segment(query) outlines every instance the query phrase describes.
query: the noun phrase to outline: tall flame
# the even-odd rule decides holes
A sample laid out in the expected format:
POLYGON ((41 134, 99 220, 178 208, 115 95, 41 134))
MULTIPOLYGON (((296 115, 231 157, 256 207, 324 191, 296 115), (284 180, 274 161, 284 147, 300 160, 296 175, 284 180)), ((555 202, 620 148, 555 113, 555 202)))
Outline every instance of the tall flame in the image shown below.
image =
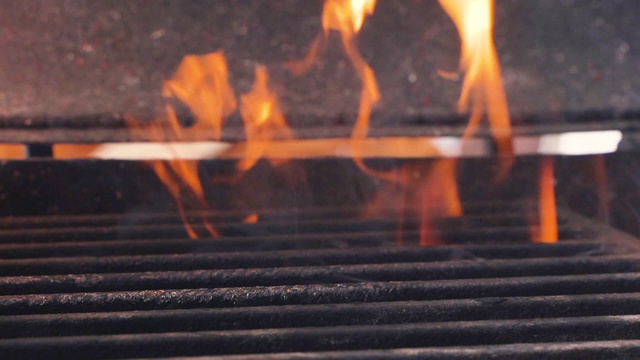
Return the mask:
MULTIPOLYGON (((213 137, 220 138, 223 121, 236 107, 236 101, 232 90, 228 82, 228 76, 226 60, 222 51, 201 56, 189 55, 184 58, 173 78, 164 83, 163 95, 167 97, 175 97, 187 105, 195 117, 195 123, 192 128, 196 130, 211 131, 213 137)), ((150 161, 149 164, 166 187, 175 201, 188 233, 191 238, 197 238, 198 234, 189 223, 185 211, 184 199, 186 195, 194 197, 199 204, 201 209, 209 209, 198 171, 198 161, 179 159, 163 161, 150 161)), ((142 123, 131 117, 129 122, 131 127, 138 130, 147 132, 151 138, 157 141, 168 141, 171 147, 171 142, 191 140, 185 133, 174 108, 168 103, 166 107, 168 127, 157 122, 142 123)), ((214 228, 203 219, 203 225, 212 236, 218 235, 214 228)))
MULTIPOLYGON (((184 202, 185 192, 194 197, 202 209, 208 208, 198 171, 198 161, 179 159, 173 160, 155 160, 147 162, 167 189, 174 199, 188 235, 193 239, 198 238, 198 235, 189 222, 186 215, 184 202)), ((130 127, 139 131, 145 131, 149 133, 151 138, 155 140, 164 141, 167 139, 177 140, 181 140, 182 132, 179 123, 175 117, 169 116, 170 128, 166 128, 156 122, 143 123, 132 117, 128 119, 130 127)), ((214 228, 203 219, 203 225, 212 236, 219 236, 214 228)), ((172 143, 167 144, 171 149, 172 143)))
POLYGON ((511 156, 513 152, 512 137, 509 112, 506 95, 503 86, 500 66, 493 38, 494 14, 494 0, 438 0, 442 7, 452 19, 456 26, 460 35, 462 44, 461 63, 461 68, 465 73, 461 95, 458 101, 458 109, 462 112, 471 112, 469 124, 465 131, 464 136, 469 137, 474 135, 478 129, 482 118, 486 114, 499 151, 503 155, 511 156))
MULTIPOLYGON (((172 79, 164 82, 163 91, 163 96, 177 98, 189 107, 196 119, 193 130, 200 130, 211 131, 213 138, 217 139, 221 138, 223 121, 235 110, 237 106, 233 90, 228 81, 228 71, 227 64, 223 51, 202 55, 189 55, 184 57, 172 79)), ((173 107, 167 104, 167 112, 173 123, 178 123, 173 107)), ((181 134, 180 126, 172 126, 176 134, 181 134)))
POLYGON ((327 0, 324 5, 322 23, 326 38, 329 31, 332 30, 340 32, 343 45, 346 53, 352 65, 358 73, 361 78, 363 87, 362 88, 358 116, 353 132, 353 138, 363 138, 367 136, 370 115, 373 107, 381 98, 374 72, 362 56, 355 43, 355 36, 361 29, 364 23, 366 16, 373 14, 376 4, 376 0, 327 0))
POLYGON ((288 126, 280 108, 277 96, 273 91, 269 89, 269 76, 265 66, 258 66, 256 69, 255 82, 251 91, 241 96, 241 112, 245 127, 247 141, 246 146, 245 156, 243 160, 239 162, 238 168, 243 171, 247 171, 252 168, 263 155, 270 142, 276 139, 293 139, 293 134, 291 130, 288 126))
POLYGON ((334 30, 339 31, 345 36, 352 36, 360 31, 364 23, 366 16, 373 14, 376 6, 376 0, 327 0, 324 5, 322 21, 324 31, 334 30))
POLYGON ((430 230, 432 220, 438 217, 446 216, 453 217, 459 217, 463 214, 457 185, 456 172, 457 163, 455 159, 443 159, 434 164, 427 178, 423 179, 418 183, 419 197, 421 199, 420 216, 421 225, 420 230, 420 246, 436 245, 439 241, 436 232, 430 230))
MULTIPOLYGON (((318 36, 314 41, 307 55, 300 61, 289 62, 288 67, 293 73, 300 74, 308 71, 315 62, 320 47, 328 36, 330 31, 336 31, 340 33, 344 49, 352 65, 362 80, 362 88, 358 113, 352 136, 355 140, 367 137, 370 116, 373 106, 378 103, 381 97, 374 72, 360 53, 355 43, 355 36, 362 29, 366 17, 373 14, 376 6, 376 0, 326 0, 324 4, 322 19, 323 35, 318 36)), ((365 167, 359 161, 358 166, 365 167)), ((354 149, 355 153, 360 152, 354 149)), ((354 158, 358 158, 357 154, 354 158)))
POLYGON ((555 187, 554 166, 552 158, 543 158, 539 186, 540 198, 539 215, 540 221, 539 232, 535 235, 533 240, 537 242, 548 243, 554 243, 558 241, 558 232, 557 213, 555 193, 555 187))

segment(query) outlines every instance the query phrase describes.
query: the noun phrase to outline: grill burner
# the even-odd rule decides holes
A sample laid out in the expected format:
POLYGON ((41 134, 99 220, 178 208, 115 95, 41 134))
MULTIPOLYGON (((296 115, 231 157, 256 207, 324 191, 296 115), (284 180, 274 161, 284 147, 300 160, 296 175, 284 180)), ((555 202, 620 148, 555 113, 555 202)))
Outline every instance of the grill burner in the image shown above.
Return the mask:
POLYGON ((274 359, 315 358, 429 358, 440 359, 498 356, 579 358, 583 357, 628 358, 640 351, 640 265, 628 237, 611 229, 593 227, 571 214, 563 214, 559 222, 563 240, 554 245, 528 244, 528 230, 515 206, 498 205, 469 207, 464 218, 441 220, 439 230, 444 239, 464 242, 431 248, 417 247, 409 222, 404 246, 395 244, 397 224, 389 219, 355 220, 355 211, 323 209, 293 214, 274 212, 262 215, 259 224, 238 224, 236 215, 211 215, 226 238, 219 240, 183 240, 178 216, 164 214, 127 217, 112 215, 17 218, 0 221, 0 271, 3 285, 0 289, 0 352, 7 358, 55 357, 143 357, 237 355, 239 359, 264 358, 267 353, 274 359))

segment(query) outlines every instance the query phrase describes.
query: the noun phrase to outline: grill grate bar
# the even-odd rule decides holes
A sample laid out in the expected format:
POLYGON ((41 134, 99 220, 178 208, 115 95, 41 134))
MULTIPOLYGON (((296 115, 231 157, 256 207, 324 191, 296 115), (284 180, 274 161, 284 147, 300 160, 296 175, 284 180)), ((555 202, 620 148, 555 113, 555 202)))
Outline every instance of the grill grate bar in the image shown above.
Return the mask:
MULTIPOLYGON (((101 273, 163 271, 180 271, 214 269, 289 267, 295 266, 371 264, 445 261, 467 259, 479 260, 590 256, 611 254, 615 249, 603 242, 573 241, 566 241, 559 243, 542 245, 534 244, 506 245, 481 245, 426 247, 406 246, 399 247, 395 246, 306 249, 302 251, 295 250, 200 253, 97 257, 85 256, 52 258, 0 259, 0 276, 43 275, 101 273)), ((189 241, 188 246, 200 243, 189 241)))
POLYGON ((494 345, 518 342, 525 338, 528 343, 563 341, 602 341, 634 339, 640 331, 640 315, 635 315, 617 316, 520 320, 483 321, 365 326, 342 326, 327 328, 309 328, 220 331, 184 333, 140 334, 39 338, 0 340, 0 352, 9 357, 30 355, 35 356, 77 356, 81 354, 107 354, 111 357, 129 357, 180 355, 258 353, 293 351, 322 351, 328 348, 339 350, 353 350, 435 346, 494 345))
MULTIPOLYGON (((138 224, 152 225, 181 224, 183 219, 173 211, 169 213, 100 214, 76 215, 61 215, 10 217, 0 218, 0 228, 5 230, 16 229, 20 230, 46 228, 85 227, 95 227, 118 226, 138 224)), ((363 212, 361 208, 319 208, 304 208, 292 210, 262 210, 258 213, 261 221, 289 221, 293 218, 304 221, 311 221, 337 219, 355 219, 363 212)), ((489 219, 498 214, 514 214, 522 211, 522 206, 506 203, 475 203, 464 205, 465 218, 489 219)), ((203 219, 223 223, 235 223, 240 222, 247 216, 247 212, 190 211, 186 213, 186 218, 196 223, 203 219)), ((398 209, 380 209, 392 214, 397 214, 398 209)), ((413 213, 418 210, 408 208, 406 213, 413 213)))
POLYGON ((633 315, 640 306, 640 293, 624 294, 601 294, 525 297, 465 299, 429 301, 413 301, 378 303, 314 305, 301 306, 297 305, 218 309, 199 309, 102 313, 60 314, 9 316, 0 316, 0 336, 4 338, 91 335, 127 333, 153 333, 303 327, 318 327, 461 321, 596 316, 633 315))
MULTIPOLYGON (((507 358, 517 360, 563 359, 567 360, 598 359, 616 360, 621 359, 633 359, 640 351, 640 341, 632 340, 622 340, 618 341, 589 341, 581 342, 526 344, 526 343, 503 345, 469 346, 465 347, 460 346, 444 348, 414 348, 379 350, 289 353, 250 355, 214 356, 205 358, 209 360, 226 359, 224 360, 312 360, 316 359, 329 360, 347 359, 360 360, 402 359, 409 360, 455 360, 507 358)), ((181 357, 182 360, 203 360, 203 358, 193 357, 181 357)))
POLYGON ((210 307, 235 307, 291 305, 326 304, 335 303, 457 299, 467 298, 522 296, 567 295, 640 292, 640 273, 577 275, 483 279, 391 282, 373 282, 349 284, 327 284, 238 288, 158 290, 100 293, 46 294, 30 295, 0 296, 0 315, 120 311, 210 307))
MULTIPOLYGON (((70 241, 106 241, 126 238, 145 239, 171 239, 188 237, 183 224, 165 225, 132 225, 124 226, 52 228, 13 230, 0 230, 0 244, 21 244, 27 239, 32 243, 52 243, 70 241)), ((257 224, 216 224, 215 227, 218 232, 227 237, 256 237, 280 235, 291 235, 302 236, 310 234, 337 234, 371 232, 396 232, 402 224, 395 220, 331 220, 331 221, 262 222, 257 224)), ((498 217, 491 220, 479 218, 463 218, 457 219, 442 219, 433 232, 445 234, 449 237, 457 237, 464 241, 479 240, 486 240, 486 236, 492 234, 494 238, 501 237, 502 232, 511 236, 515 234, 527 239, 531 230, 522 217, 498 217), (475 235, 480 230, 481 234, 475 235)), ((559 230, 562 237, 566 237, 570 234, 575 235, 581 231, 560 222, 559 230)), ((416 231, 420 229, 419 221, 405 221, 402 226, 405 231, 416 231)), ((207 234, 207 230, 200 221, 191 227, 198 233, 207 234)))
POLYGON ((469 279, 480 278, 572 275, 583 274, 624 273, 640 271, 640 264, 634 256, 589 257, 512 260, 496 260, 489 262, 467 261, 438 262, 434 263, 378 264, 251 269, 213 270, 200 270, 177 272, 160 272, 68 275, 20 277, 4 277, 0 295, 11 295, 34 294, 36 289, 38 294, 69 293, 89 291, 96 292, 131 291, 170 289, 219 288, 319 284, 396 281, 420 281, 454 279, 469 279))
POLYGON ((155 357, 244 354, 239 359, 270 354, 276 359, 300 356, 314 358, 393 358, 421 354, 428 358, 464 358, 471 351, 492 356, 510 348, 538 358, 627 355, 640 344, 640 272, 635 239, 562 212, 561 241, 555 244, 530 244, 530 229, 520 209, 475 214, 457 219, 442 219, 433 226, 434 234, 447 245, 420 248, 416 220, 403 222, 403 246, 397 242, 398 221, 392 219, 354 219, 349 209, 341 214, 333 209, 314 217, 311 212, 292 218, 277 212, 261 216, 258 224, 232 223, 242 218, 209 213, 225 236, 193 241, 185 238, 183 226, 175 215, 129 219, 119 216, 88 216, 22 219, 12 226, 11 219, 0 220, 0 328, 0 352, 5 357, 155 357))

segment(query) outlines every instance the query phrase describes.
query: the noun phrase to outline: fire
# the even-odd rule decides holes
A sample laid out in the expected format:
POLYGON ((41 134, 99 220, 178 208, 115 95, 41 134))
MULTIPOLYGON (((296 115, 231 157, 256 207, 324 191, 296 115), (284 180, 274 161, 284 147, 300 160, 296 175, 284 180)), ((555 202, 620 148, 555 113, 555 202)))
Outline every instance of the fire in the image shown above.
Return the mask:
POLYGON ((256 213, 252 213, 245 218, 243 219, 243 223, 248 224, 253 224, 258 223, 259 219, 259 215, 256 213))
MULTIPOLYGON (((185 57, 172 79, 164 83, 163 95, 167 97, 174 97, 186 104, 195 116, 194 130, 211 131, 213 138, 220 138, 223 121, 236 107, 236 101, 232 90, 228 82, 228 76, 226 60, 222 52, 218 52, 200 56, 189 55, 185 57)), ((197 238, 198 234, 189 223, 185 211, 184 198, 189 197, 195 198, 201 209, 209 209, 198 170, 198 161, 179 159, 160 161, 150 161, 149 164, 174 198, 190 238, 197 238)), ((153 140, 162 141, 176 142, 192 140, 184 131, 173 106, 167 104, 166 111, 168 126, 155 122, 151 122, 143 124, 134 118, 129 119, 130 126, 134 129, 147 132, 153 140)), ((215 229, 203 218, 203 226, 213 237, 218 235, 215 229)))
MULTIPOLYGON (((359 168, 369 175, 387 180, 400 185, 405 191, 409 188, 420 193, 418 197, 420 202, 419 206, 422 225, 421 230, 421 243, 425 245, 432 242, 428 237, 427 225, 433 217, 440 215, 460 216, 462 211, 458 194, 456 176, 456 160, 442 160, 433 165, 431 170, 415 178, 407 176, 407 172, 411 173, 415 171, 407 167, 399 171, 383 172, 370 169, 364 164, 363 159, 367 151, 367 139, 372 109, 380 101, 381 97, 374 71, 370 67, 357 48, 355 41, 356 34, 362 29, 366 17, 373 14, 376 4, 376 0, 326 0, 323 8, 322 23, 325 37, 319 36, 313 43, 308 54, 302 61, 288 64, 293 73, 301 73, 307 71, 313 63, 324 41, 328 36, 329 31, 336 31, 340 33, 344 50, 353 67, 361 78, 362 84, 358 114, 352 133, 351 144, 353 160, 359 168)), ((376 207, 372 202, 370 210, 376 207)), ((401 236, 401 228, 398 235, 401 236)))
POLYGON ((389 215, 389 210, 399 214, 398 243, 403 243, 403 227, 408 213, 417 216, 419 221, 419 240, 421 246, 429 246, 438 244, 441 240, 433 227, 435 219, 445 217, 458 217, 462 215, 463 211, 459 195, 455 169, 457 165, 455 159, 442 159, 428 163, 424 161, 411 162, 401 167, 397 172, 398 181, 389 183, 380 190, 368 205, 363 217, 368 218, 389 215))
MULTIPOLYGON (((265 66, 258 66, 256 69, 255 81, 252 90, 241 97, 241 114, 245 125, 246 139, 247 140, 244 159, 238 163, 238 168, 242 171, 247 171, 253 167, 257 162, 263 156, 271 141, 276 139, 285 140, 293 138, 293 133, 288 126, 280 108, 277 96, 273 91, 269 89, 269 76, 265 66)), ((274 159, 271 163, 277 163, 274 159)))
POLYGON ((432 227, 431 222, 434 218, 446 216, 451 217, 459 217, 463 214, 457 185, 456 172, 457 163, 455 159, 445 159, 436 162, 426 178, 418 182, 419 199, 421 200, 420 217, 421 224, 420 233, 420 245, 425 246, 438 244, 439 240, 435 231, 428 231, 432 227))
MULTIPOLYGON (((233 90, 228 81, 228 70, 226 60, 223 52, 220 51, 204 55, 189 55, 184 57, 172 79, 165 82, 162 93, 166 97, 175 97, 188 106, 196 119, 193 130, 211 131, 212 138, 218 139, 221 137, 223 121, 236 109, 237 105, 233 90)), ((174 108, 167 104, 167 114, 171 118, 173 131, 179 135, 181 131, 177 118, 174 108)))
POLYGON ((322 24, 326 37, 330 30, 338 31, 341 35, 343 46, 348 57, 352 65, 362 79, 362 85, 361 99, 357 118, 353 133, 353 138, 363 138, 367 136, 370 115, 373 107, 381 98, 375 75, 373 71, 362 56, 355 43, 355 36, 362 28, 366 17, 373 14, 375 9, 376 4, 376 0, 327 0, 324 6, 322 20, 322 24))
POLYGON ((557 213, 555 193, 555 187, 554 166, 552 158, 543 158, 542 165, 539 188, 540 195, 539 216, 540 221, 539 232, 534 234, 534 242, 550 243, 554 243, 558 241, 558 234, 557 213))
POLYGON ((323 12, 322 24, 325 31, 334 30, 340 31, 343 35, 349 31, 352 35, 360 31, 364 23, 366 16, 373 14, 376 4, 376 0, 326 0, 323 12))
MULTIPOLYGON (((184 202, 185 192, 194 197, 202 209, 208 208, 198 170, 198 161, 192 160, 177 159, 173 160, 155 160, 147 162, 167 189, 174 199, 188 235, 193 239, 200 237, 190 224, 186 215, 184 202)), ((129 123, 132 128, 142 131, 146 131, 150 133, 154 139, 163 140, 167 138, 172 138, 176 140, 180 140, 180 126, 175 117, 169 116, 170 128, 166 129, 156 122, 152 122, 143 124, 135 118, 130 118, 129 123)), ((203 225, 211 235, 218 236, 218 234, 212 226, 203 220, 203 225)))
POLYGON ((340 33, 343 47, 351 64, 361 78, 362 86, 358 114, 352 134, 352 148, 354 161, 365 172, 373 176, 394 180, 389 173, 383 173, 371 170, 363 163, 361 155, 364 151, 361 140, 367 137, 371 113, 374 106, 380 101, 381 97, 374 72, 360 53, 355 42, 356 35, 363 27, 366 17, 374 13, 377 0, 326 0, 324 4, 322 19, 323 34, 319 35, 313 43, 306 57, 301 61, 289 63, 289 69, 296 74, 304 73, 312 66, 324 41, 328 36, 330 31, 336 31, 340 33))
POLYGON ((461 94, 458 103, 458 111, 471 114, 469 122, 464 134, 467 138, 473 136, 478 130, 482 118, 486 115, 494 138, 500 153, 506 157, 507 162, 502 170, 503 174, 508 170, 512 161, 513 147, 509 112, 506 95, 503 86, 500 66, 493 38, 494 14, 494 0, 439 0, 440 4, 456 25, 461 38, 462 45, 460 66, 465 73, 461 94))

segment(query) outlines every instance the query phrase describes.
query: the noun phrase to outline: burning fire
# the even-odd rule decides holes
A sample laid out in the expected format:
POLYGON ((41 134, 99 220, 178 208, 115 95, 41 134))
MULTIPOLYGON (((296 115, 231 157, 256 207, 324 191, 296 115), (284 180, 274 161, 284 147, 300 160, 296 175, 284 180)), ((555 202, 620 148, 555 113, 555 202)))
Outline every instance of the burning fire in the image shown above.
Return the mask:
POLYGON ((349 60, 361 79, 362 85, 358 114, 352 134, 352 142, 351 146, 355 163, 365 172, 373 176, 394 181, 398 180, 389 173, 378 172, 368 168, 362 161, 365 145, 360 141, 367 137, 371 113, 374 106, 380 101, 381 97, 374 72, 360 53, 355 42, 356 35, 363 27, 366 17, 374 13, 377 0, 326 0, 323 7, 322 21, 323 33, 319 35, 313 43, 306 57, 301 61, 289 63, 289 69, 296 74, 305 73, 313 65, 321 47, 331 31, 336 31, 340 33, 343 46, 349 60))
MULTIPOLYGON (((167 97, 175 97, 187 105, 196 118, 193 130, 211 131, 213 138, 220 138, 222 126, 225 119, 236 107, 236 101, 232 90, 228 82, 228 74, 226 60, 222 51, 200 56, 186 56, 172 79, 164 83, 163 95, 167 97)), ((184 199, 190 197, 195 198, 201 209, 209 209, 198 170, 198 161, 177 158, 173 160, 148 162, 152 168, 174 198, 190 238, 197 238, 198 234, 190 224, 185 213, 184 199)), ((133 129, 147 132, 155 141, 164 141, 175 142, 192 140, 184 131, 173 106, 166 104, 166 113, 169 127, 154 121, 143 124, 132 118, 129 122, 133 129)), ((203 218, 203 225, 210 235, 217 236, 216 230, 203 218)))
MULTIPOLYGON (((241 96, 241 112, 245 127, 246 137, 247 141, 244 159, 238 163, 238 168, 242 171, 249 171, 263 155, 272 140, 277 139, 285 140, 293 138, 293 133, 288 126, 280 108, 276 94, 270 90, 268 84, 269 80, 269 76, 264 66, 257 66, 256 71, 255 82, 251 91, 241 96)), ((277 164, 276 159, 271 162, 277 164)))
MULTIPOLYGON (((402 188, 406 204, 402 204, 401 223, 408 205, 418 210, 420 218, 420 244, 425 245, 436 244, 438 240, 430 230, 434 218, 446 216, 461 216, 463 212, 457 187, 457 159, 438 160, 427 165, 409 164, 396 171, 382 172, 369 169, 362 160, 376 151, 367 140, 372 109, 382 99, 375 74, 355 44, 357 35, 363 28, 366 18, 374 13, 377 0, 325 0, 322 16, 322 30, 311 45, 308 53, 302 60, 288 64, 289 70, 296 74, 304 73, 311 68, 332 31, 338 32, 346 55, 362 82, 358 113, 349 142, 352 157, 357 166, 370 175, 390 181, 390 186, 402 188), (416 196, 405 196, 411 190, 416 196)), ((507 99, 502 83, 501 70, 493 38, 494 0, 439 0, 440 4, 456 25, 462 43, 460 66, 465 75, 458 104, 458 111, 471 114, 463 136, 466 140, 476 134, 484 117, 486 117, 503 162, 499 179, 506 175, 513 160, 513 144, 507 99)), ((292 150, 287 144, 298 144, 300 148, 314 153, 335 149, 335 140, 307 141, 299 145, 285 119, 276 94, 269 86, 269 75, 265 66, 257 66, 255 74, 255 81, 251 91, 242 95, 240 101, 240 112, 245 125, 246 143, 231 148, 230 153, 240 153, 242 158, 237 165, 238 170, 245 172, 253 168, 260 158, 268 158, 275 165, 287 159, 286 154, 292 150)), ((220 140, 225 119, 238 108, 233 90, 229 84, 227 64, 223 52, 217 52, 209 55, 186 55, 172 79, 164 83, 163 92, 164 97, 177 99, 188 107, 195 118, 192 133, 208 131, 212 138, 220 140)), ((186 192, 196 199, 202 208, 208 208, 198 170, 197 160, 151 161, 153 169, 174 197, 191 238, 199 236, 188 223, 182 199, 186 192)), ((534 237, 536 241, 552 242, 557 240, 557 226, 552 161, 544 160, 540 185, 540 233, 534 237)), ((169 128, 154 124, 143 126, 135 121, 133 126, 152 133, 154 139, 171 142, 192 140, 179 120, 176 110, 171 104, 166 104, 166 112, 169 128)), ((412 141, 396 141, 387 146, 402 149, 412 141)), ((248 224, 259 220, 257 215, 253 214, 245 219, 248 224)), ((212 235, 217 233, 205 220, 204 225, 212 235)), ((427 148, 425 152, 439 154, 438 149, 427 148)))
POLYGON ((433 221, 438 218, 447 217, 458 217, 462 215, 463 211, 459 195, 455 169, 457 165, 455 159, 444 159, 428 163, 423 161, 411 162, 400 168, 396 175, 399 181, 389 183, 379 191, 369 204, 363 216, 368 219, 378 216, 387 216, 390 211, 397 212, 399 216, 399 222, 397 242, 403 243, 404 224, 407 212, 419 216, 419 233, 420 245, 425 246, 435 245, 441 242, 437 232, 433 227, 433 221))
POLYGON ((493 38, 494 14, 494 0, 439 0, 440 4, 456 25, 461 38, 462 46, 460 67, 465 73, 461 94, 458 103, 458 111, 465 113, 470 112, 470 120, 464 134, 465 138, 474 136, 478 129, 482 118, 486 115, 499 152, 503 156, 501 170, 497 180, 500 181, 505 177, 513 162, 513 149, 510 119, 506 95, 503 86, 500 66, 493 38))
POLYGON ((540 223, 538 228, 533 232, 532 237, 533 241, 544 243, 554 243, 558 241, 558 234, 557 211, 555 193, 555 187, 554 166, 553 159, 549 158, 543 158, 540 177, 539 190, 540 199, 539 210, 539 217, 540 223))
POLYGON ((373 71, 362 56, 355 43, 355 36, 361 29, 364 23, 366 16, 373 14, 376 4, 376 0, 326 0, 323 12, 322 23, 326 38, 329 31, 332 30, 340 32, 343 45, 346 53, 352 65, 361 78, 362 82, 361 98, 358 113, 358 117, 352 135, 354 139, 361 139, 367 136, 371 111, 373 107, 381 98, 375 75, 373 71))
POLYGON ((437 238, 437 233, 430 230, 433 219, 444 216, 454 217, 458 217, 462 216, 462 209, 457 186, 456 171, 457 163, 455 159, 446 159, 435 162, 427 178, 418 183, 418 197, 421 201, 420 214, 421 219, 420 238, 420 245, 425 246, 437 244, 441 240, 437 238))
MULTIPOLYGON (((221 139, 223 121, 237 108, 236 101, 233 90, 228 81, 228 69, 224 53, 220 51, 204 55, 189 55, 184 57, 172 79, 165 82, 162 93, 166 97, 175 97, 188 106, 196 119, 193 130, 211 131, 212 138, 221 139)), ((174 108, 168 104, 167 113, 170 118, 173 131, 176 135, 181 136, 181 129, 174 108)))

